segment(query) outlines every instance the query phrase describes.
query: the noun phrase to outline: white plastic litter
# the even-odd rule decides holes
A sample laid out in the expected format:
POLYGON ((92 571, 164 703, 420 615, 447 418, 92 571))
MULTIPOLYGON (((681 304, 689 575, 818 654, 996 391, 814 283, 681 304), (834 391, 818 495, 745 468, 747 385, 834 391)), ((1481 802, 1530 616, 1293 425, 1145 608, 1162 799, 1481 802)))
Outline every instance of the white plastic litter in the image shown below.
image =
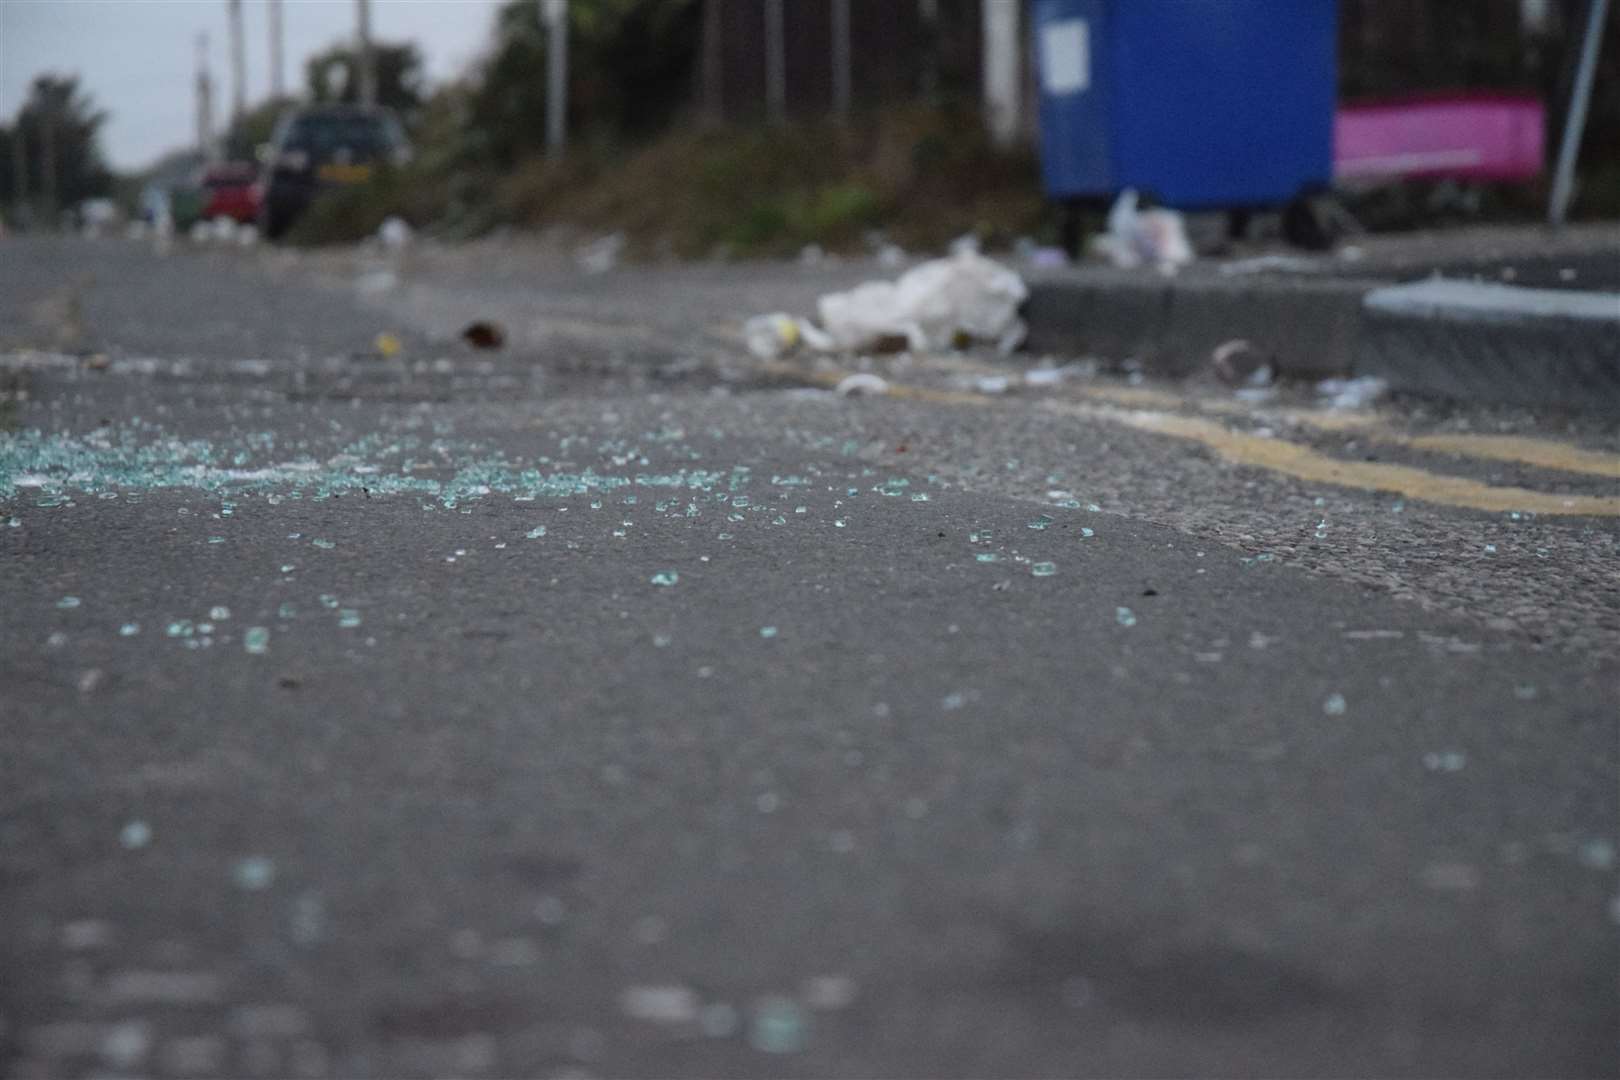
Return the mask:
POLYGON ((616 267, 620 256, 627 242, 625 235, 620 231, 600 238, 576 249, 575 254, 576 264, 586 273, 592 275, 605 274, 616 267))
POLYGON ((384 220, 378 230, 378 239, 385 249, 391 251, 400 251, 409 244, 414 234, 408 223, 396 216, 390 216, 384 220))
POLYGON ((904 249, 892 243, 886 243, 879 247, 876 254, 876 258, 880 266, 886 269, 897 270, 904 266, 907 259, 904 249))
POLYGON ((796 325, 800 338, 807 347, 818 352, 826 353, 836 351, 837 345, 833 338, 807 319, 796 319, 796 325))
POLYGON ((801 337, 798 320, 786 313, 778 312, 749 318, 744 325, 745 344, 752 355, 762 360, 776 359, 792 351, 798 346, 801 337))
POLYGON ((846 376, 836 385, 835 392, 840 396, 880 395, 888 393, 889 383, 881 377, 868 373, 857 373, 846 376))
POLYGON ((903 338, 914 352, 941 351, 953 347, 960 338, 994 342, 1006 353, 1020 345, 1027 328, 1016 312, 1029 293, 1018 274, 972 251, 962 250, 947 258, 929 261, 909 270, 894 282, 870 281, 848 291, 823 295, 817 303, 821 326, 838 348, 852 351, 870 347, 888 339, 903 338))
POLYGON ((396 289, 401 281, 394 270, 385 266, 372 266, 363 271, 356 279, 355 286, 358 292, 365 295, 376 295, 396 289))
POLYGON ((1295 274, 1320 272, 1326 265, 1320 260, 1302 256, 1272 254, 1237 260, 1221 264, 1218 270, 1221 274, 1227 276, 1240 276, 1269 273, 1286 273, 1295 274))
POLYGON ((1162 208, 1138 209, 1139 197, 1134 189, 1126 189, 1118 196, 1109 212, 1107 233, 1092 244, 1119 267, 1132 269, 1147 263, 1168 276, 1195 260, 1182 215, 1176 211, 1162 208))
POLYGON ((1088 357, 1059 366, 1048 366, 1050 362, 1025 371, 1023 377, 1024 386, 1034 388, 1048 388, 1056 386, 1070 379, 1094 379, 1098 374, 1102 365, 1094 358, 1088 357))
POLYGON ((1329 408, 1348 410, 1362 409, 1374 404, 1388 394, 1390 388, 1387 380, 1374 376, 1362 376, 1354 378, 1329 378, 1318 383, 1316 389, 1319 396, 1326 399, 1325 403, 1329 408))

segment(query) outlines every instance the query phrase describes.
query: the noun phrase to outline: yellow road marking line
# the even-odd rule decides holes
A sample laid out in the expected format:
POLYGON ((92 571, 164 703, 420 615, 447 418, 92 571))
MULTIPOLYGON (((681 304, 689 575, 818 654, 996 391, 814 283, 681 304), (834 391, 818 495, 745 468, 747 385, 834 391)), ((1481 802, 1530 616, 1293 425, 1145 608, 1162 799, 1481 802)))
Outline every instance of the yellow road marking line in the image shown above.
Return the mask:
MULTIPOLYGON (((1343 460, 1290 441, 1236 432, 1215 421, 1165 412, 1136 410, 1048 398, 1038 406, 1047 411, 1100 420, 1198 442, 1235 464, 1256 467, 1311 482, 1363 490, 1391 492, 1413 500, 1489 512, 1516 511, 1548 516, 1620 517, 1620 497, 1547 493, 1519 487, 1496 486, 1405 465, 1343 460)), ((1480 436, 1488 450, 1540 455, 1540 461, 1580 462, 1581 454, 1598 460, 1604 456, 1543 440, 1509 440, 1505 437, 1480 436)), ((1001 399, 976 393, 943 390, 890 383, 889 397, 932 403, 984 407, 1001 399)), ((767 372, 831 389, 850 373, 835 370, 810 372, 790 364, 764 364, 767 372)), ((1370 413, 1349 413, 1329 422, 1349 428, 1378 422, 1370 413)), ((1147 390, 1138 400, 1182 400, 1161 391, 1147 390)), ((1462 437, 1430 436, 1411 440, 1415 444, 1427 439, 1443 440, 1462 437)), ((1374 432, 1403 440, 1407 438, 1392 432, 1374 432)))
MULTIPOLYGON (((1082 407, 1081 415, 1105 418, 1135 428, 1191 440, 1211 448, 1230 463, 1261 468, 1306 481, 1350 488, 1394 493, 1413 500, 1490 512, 1517 511, 1549 516, 1620 516, 1620 497, 1556 494, 1516 487, 1494 486, 1467 478, 1434 473, 1413 466, 1342 460, 1288 440, 1238 433, 1210 420, 1165 413, 1129 412, 1082 407)), ((1057 406, 1055 411, 1070 411, 1057 406)))
POLYGON ((1595 475, 1620 482, 1620 454, 1606 454, 1588 450, 1555 441, 1516 436, 1453 434, 1434 434, 1399 438, 1400 443, 1415 449, 1526 464, 1554 470, 1595 475))
MULTIPOLYGON (((1407 435, 1389 428, 1376 414, 1363 411, 1320 411, 1304 409, 1284 409, 1275 414, 1280 420, 1329 432, 1353 431, 1380 443, 1407 447, 1416 450, 1529 465, 1545 469, 1596 476, 1620 481, 1620 455, 1593 451, 1557 441, 1521 436, 1470 434, 1407 435)), ((1218 414, 1267 416, 1239 402, 1216 399, 1200 400, 1150 388, 1081 387, 1082 396, 1129 406, 1158 407, 1165 409, 1188 408, 1218 414)))

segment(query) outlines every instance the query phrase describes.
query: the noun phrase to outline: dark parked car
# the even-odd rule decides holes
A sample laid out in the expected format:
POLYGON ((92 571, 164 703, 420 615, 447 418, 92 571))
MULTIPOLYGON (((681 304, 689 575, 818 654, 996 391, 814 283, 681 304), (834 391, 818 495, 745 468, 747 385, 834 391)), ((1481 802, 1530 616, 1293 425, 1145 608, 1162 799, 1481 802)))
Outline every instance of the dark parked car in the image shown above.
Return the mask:
POLYGON ((259 227, 265 238, 274 239, 282 235, 321 193, 339 186, 364 182, 381 166, 403 163, 410 156, 409 144, 397 119, 390 110, 347 105, 324 105, 299 109, 282 116, 266 155, 259 191, 259 227))

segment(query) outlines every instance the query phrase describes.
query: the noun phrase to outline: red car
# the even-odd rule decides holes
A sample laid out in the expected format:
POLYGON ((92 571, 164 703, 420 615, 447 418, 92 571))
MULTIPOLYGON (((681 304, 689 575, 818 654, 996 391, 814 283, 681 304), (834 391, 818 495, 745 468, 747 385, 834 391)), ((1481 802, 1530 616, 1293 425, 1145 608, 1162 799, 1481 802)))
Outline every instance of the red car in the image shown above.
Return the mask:
POLYGON ((203 176, 204 202, 201 216, 203 220, 212 220, 219 217, 229 218, 241 224, 253 224, 257 220, 258 200, 254 187, 258 174, 257 166, 251 163, 229 162, 208 167, 203 176))

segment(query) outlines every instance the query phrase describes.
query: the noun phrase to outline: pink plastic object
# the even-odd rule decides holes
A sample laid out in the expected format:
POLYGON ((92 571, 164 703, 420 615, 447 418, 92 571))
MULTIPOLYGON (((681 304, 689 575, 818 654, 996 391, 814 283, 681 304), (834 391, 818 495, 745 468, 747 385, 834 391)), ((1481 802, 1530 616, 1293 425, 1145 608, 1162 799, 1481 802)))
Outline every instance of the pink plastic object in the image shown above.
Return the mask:
POLYGON ((1414 178, 1443 178, 1516 181, 1532 179, 1542 171, 1544 151, 1544 107, 1538 99, 1503 95, 1453 95, 1382 101, 1339 107, 1335 124, 1335 180, 1345 182, 1414 178))

